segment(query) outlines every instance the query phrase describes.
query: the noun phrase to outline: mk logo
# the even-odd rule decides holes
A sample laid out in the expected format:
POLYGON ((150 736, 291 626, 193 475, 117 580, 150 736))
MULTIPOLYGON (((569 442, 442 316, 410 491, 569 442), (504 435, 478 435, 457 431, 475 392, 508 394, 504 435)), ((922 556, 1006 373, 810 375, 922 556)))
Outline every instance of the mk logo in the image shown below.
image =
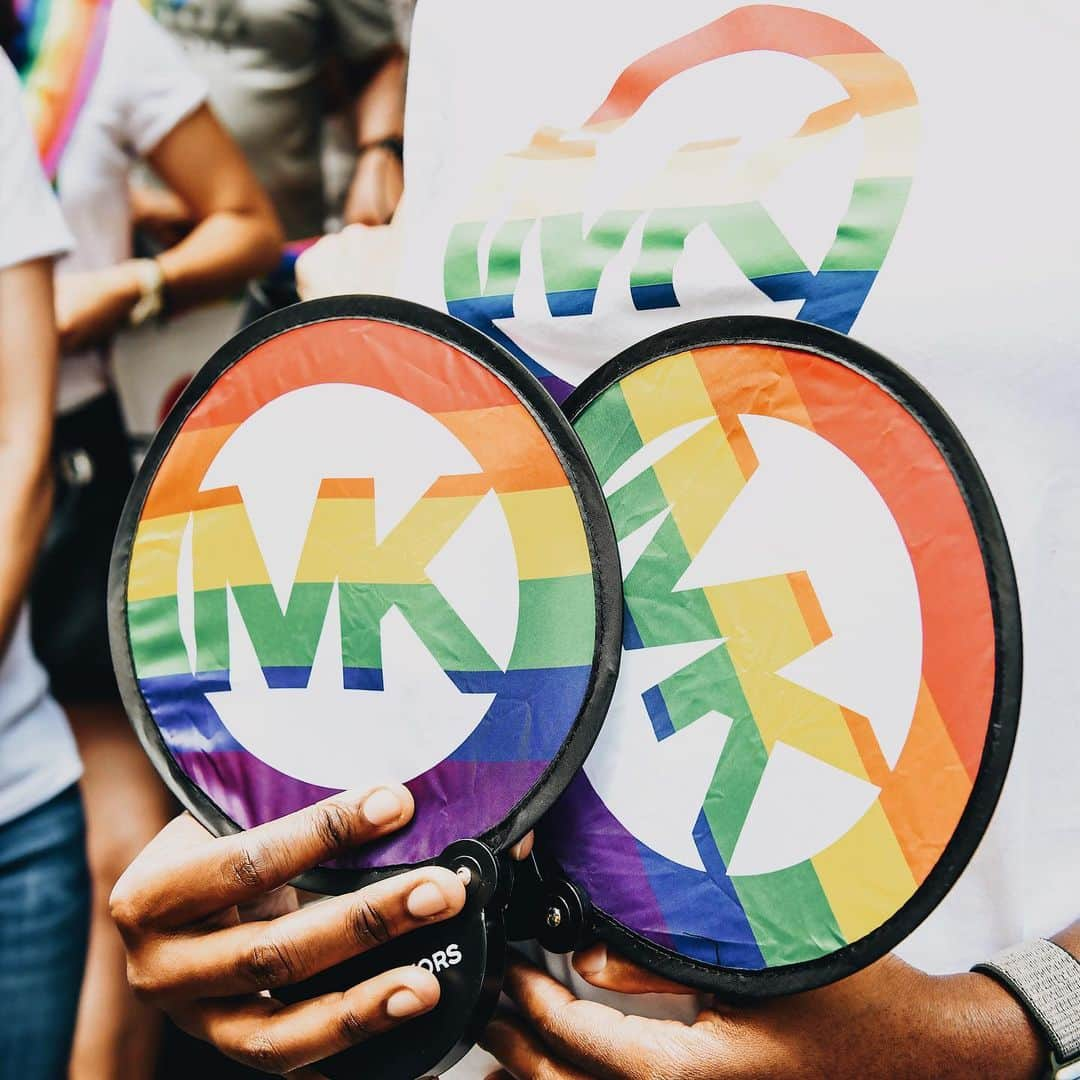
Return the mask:
POLYGON ((253 754, 289 775, 330 788, 413 777, 447 757, 481 721, 494 695, 460 692, 447 671, 505 670, 514 646, 518 614, 518 580, 514 546, 502 508, 474 457, 444 425, 421 409, 388 393, 364 386, 324 384, 285 393, 255 413, 233 433, 207 469, 202 491, 238 488, 242 502, 192 514, 181 542, 178 589, 179 622, 192 671, 228 670, 231 689, 207 694, 229 732, 253 754), (445 497, 432 497, 432 486, 443 477, 454 480, 445 497))
POLYGON ((787 420, 746 414, 737 417, 755 465, 750 477, 726 507, 719 500, 709 448, 726 439, 718 419, 711 415, 670 427, 633 452, 612 472, 604 487, 619 535, 629 619, 619 683, 607 721, 585 767, 588 778, 610 811, 638 840, 677 864, 705 870, 694 836, 706 800, 713 796, 739 818, 729 822, 731 845, 723 854, 731 877, 769 873, 808 860, 847 832, 871 808, 880 788, 827 758, 815 729, 815 701, 833 710, 839 705, 867 719, 887 768, 894 768, 908 735, 919 689, 922 654, 919 597, 910 558, 889 508, 859 467, 822 436, 787 420), (795 656, 774 645, 787 635, 767 607, 745 608, 730 630, 720 612, 728 601, 737 615, 741 590, 795 575, 807 581, 828 625, 823 641, 795 656), (740 678, 770 683, 775 715, 758 717, 759 726, 775 733, 746 803, 724 790, 725 769, 737 769, 745 779, 749 761, 735 762, 734 725, 755 722, 715 694, 727 678, 737 687, 740 678), (687 562, 680 535, 690 507, 714 506, 719 517, 687 562), (681 681, 688 701, 677 727, 668 718, 663 689, 681 681), (664 644, 642 642, 634 617, 647 621, 664 644), (696 685, 691 671, 700 663, 716 667, 696 685), (719 626, 721 633, 708 639, 698 636, 705 625, 719 626), (738 664, 756 669, 737 676, 738 664), (712 699, 699 688, 713 687, 712 699))
POLYGON ((489 334, 535 369, 575 386, 602 361, 654 332, 704 315, 770 313, 849 331, 875 282, 905 209, 919 136, 917 95, 902 65, 843 22, 795 7, 750 4, 648 53, 625 68, 604 101, 575 129, 538 128, 528 144, 496 161, 460 211, 444 255, 444 289, 448 310, 489 334))

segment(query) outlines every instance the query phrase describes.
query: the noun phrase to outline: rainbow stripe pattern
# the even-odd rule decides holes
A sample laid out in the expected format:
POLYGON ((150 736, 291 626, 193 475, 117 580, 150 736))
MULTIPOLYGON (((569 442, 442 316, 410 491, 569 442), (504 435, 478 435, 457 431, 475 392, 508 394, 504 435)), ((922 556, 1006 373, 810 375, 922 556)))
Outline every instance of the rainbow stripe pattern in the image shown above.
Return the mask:
MULTIPOLYGON (((630 273, 629 294, 636 310, 679 307, 673 273, 689 233, 703 224, 714 233, 751 285, 773 301, 802 301, 797 318, 848 333, 874 283, 905 208, 919 135, 917 95, 902 65, 848 25, 822 14, 782 5, 756 4, 738 8, 690 34, 661 46, 628 66, 578 132, 541 128, 525 148, 496 162, 450 233, 444 261, 444 292, 448 311, 487 333, 529 366, 561 401, 571 388, 532 358, 497 322, 515 317, 515 292, 522 275, 522 248, 536 227, 548 310, 552 319, 592 313, 600 277, 637 228, 642 228, 640 252, 630 273), (812 62, 835 78, 847 93, 845 99, 810 114, 800 130, 744 158, 736 139, 716 139, 684 144, 661 171, 642 161, 642 176, 585 228, 583 217, 600 141, 615 133, 670 79, 701 64, 757 50, 782 53, 812 62), (809 269, 760 200, 763 191, 794 162, 836 138, 856 118, 862 119, 863 147, 849 203, 821 266, 809 269), (488 222, 505 217, 488 239, 488 222)), ((741 310, 736 297, 731 305, 718 300, 717 310, 741 310)))
POLYGON ((50 180, 55 181, 61 158, 98 72, 104 49, 112 0, 15 0, 16 15, 22 27, 22 34, 16 49, 16 63, 24 89, 29 114, 43 167, 50 180))
POLYGON ((603 484, 644 444, 692 420, 715 419, 608 499, 619 540, 670 506, 672 512, 626 580, 625 657, 635 649, 709 639, 726 641, 643 696, 659 740, 713 708, 733 720, 693 835, 705 872, 666 859, 638 840, 616 819, 582 773, 541 825, 541 839, 570 876, 584 885, 596 905, 645 938, 685 956, 730 968, 753 970, 815 960, 865 936, 895 915, 922 884, 953 835, 973 789, 988 731, 995 679, 995 637, 985 565, 963 494, 934 440, 907 410, 860 372, 796 349, 749 344, 716 346, 668 356, 635 371, 601 393, 575 423, 603 484), (893 515, 912 562, 922 615, 923 664, 912 726, 894 769, 889 769, 868 719, 777 675, 777 671, 830 637, 830 628, 809 578, 802 571, 678 592, 675 584, 756 470, 757 461, 740 416, 771 416, 808 428, 843 451, 873 484, 893 515), (881 789, 869 811, 827 849, 795 866, 755 876, 729 877, 727 867, 770 753, 778 739, 881 789))
POLYGON ((146 496, 133 543, 127 587, 127 622, 137 684, 170 753, 190 780, 244 828, 281 816, 331 793, 278 771, 245 750, 224 726, 205 695, 229 689, 229 636, 226 624, 227 584, 239 607, 269 688, 306 686, 334 580, 341 602, 343 688, 382 689, 379 619, 395 604, 460 692, 496 695, 477 727, 447 759, 409 782, 418 807, 411 827, 349 863, 353 867, 425 860, 462 836, 479 835, 499 823, 539 779, 572 728, 582 705, 593 661, 596 614, 590 556, 575 494, 548 438, 510 387, 468 355, 423 332, 391 323, 357 318, 325 321, 288 330, 257 346, 221 376, 187 417, 162 461, 146 496), (326 383, 371 386, 413 403, 443 424, 472 453, 482 472, 438 479, 396 528, 410 534, 380 559, 360 557, 359 524, 374 520, 374 490, 371 478, 330 477, 323 480, 287 606, 279 605, 238 488, 199 489, 210 464, 239 424, 277 397, 303 387, 326 383), (496 493, 512 538, 519 582, 517 635, 506 671, 497 667, 423 569, 478 501, 492 490, 496 493), (180 559, 185 531, 190 537, 195 645, 194 665, 181 633, 180 559))

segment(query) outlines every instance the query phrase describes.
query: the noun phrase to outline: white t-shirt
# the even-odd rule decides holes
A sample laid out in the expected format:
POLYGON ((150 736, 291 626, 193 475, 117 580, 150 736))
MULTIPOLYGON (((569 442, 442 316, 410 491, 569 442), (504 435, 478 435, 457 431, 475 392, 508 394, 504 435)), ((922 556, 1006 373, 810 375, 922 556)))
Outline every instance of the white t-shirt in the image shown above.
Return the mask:
MULTIPOLYGON (((75 251, 59 264, 59 272, 95 270, 115 265, 131 257, 131 216, 128 181, 134 162, 147 156, 178 123, 206 101, 205 81, 193 71, 175 42, 135 0, 114 0, 110 14, 108 35, 94 83, 60 163, 56 185, 63 213, 76 239, 75 251)), ((64 413, 100 395, 107 387, 104 350, 97 349, 62 358, 58 410, 64 413)))
MULTIPOLYGON (((28 615, 25 605, 20 613, 8 648, 0 660, 0 824, 25 814, 78 780, 81 768, 75 744, 63 712, 49 694, 47 676, 32 653, 28 615)), ((70 249, 72 242, 42 171, 24 112, 18 78, 5 54, 0 53, 0 210, 0 270, 37 259, 57 256, 70 249)))
POLYGON ((798 318, 805 293, 773 299, 749 280, 769 272, 750 265, 773 254, 760 248, 735 253, 704 225, 641 256, 646 212, 613 241, 543 250, 537 228, 499 229, 501 222, 580 212, 588 229, 608 209, 722 204, 738 201, 731 175, 681 171, 680 147, 736 138, 744 161, 793 135, 810 115, 848 97, 835 73, 857 86, 859 60, 814 62, 777 50, 738 51, 675 74, 609 137, 595 132, 539 185, 527 159, 548 152, 532 140, 542 129, 558 129, 572 142, 626 69, 645 55, 738 9, 745 26, 762 16, 795 20, 810 10, 838 21, 880 47, 918 98, 884 125, 853 116, 820 152, 784 159, 770 176, 742 173, 775 222, 790 260, 812 274, 822 267, 860 175, 912 181, 899 217, 875 217, 885 255, 879 271, 817 318, 893 358, 931 391, 960 429, 981 465, 1003 518, 1017 572, 1024 625, 1024 683, 1020 735, 1001 802, 976 856, 944 902, 898 951, 911 962, 934 972, 962 970, 1007 944, 1062 928, 1080 914, 1080 727, 1074 715, 1080 680, 1073 653, 1080 634, 1080 310, 1076 303, 1080 218, 1074 183, 1080 159, 1070 108, 1080 97, 1080 13, 1062 0, 891 4, 827 0, 785 9, 691 0, 657 9, 607 0, 555 0, 540 6, 503 0, 423 0, 414 23, 407 112, 407 199, 402 208, 402 295, 453 311, 461 295, 511 296, 512 308, 493 300, 491 331, 505 344, 572 385, 633 341, 667 326, 709 315, 763 313, 798 318), (570 304, 575 286, 595 289, 592 314, 551 313, 544 292, 557 278, 570 304), (481 265, 470 295, 468 267, 450 265, 448 248, 481 265), (481 221, 478 236, 451 245, 454 225, 481 221), (876 139, 869 173, 863 139, 876 139), (655 290, 635 307, 635 285, 655 290))

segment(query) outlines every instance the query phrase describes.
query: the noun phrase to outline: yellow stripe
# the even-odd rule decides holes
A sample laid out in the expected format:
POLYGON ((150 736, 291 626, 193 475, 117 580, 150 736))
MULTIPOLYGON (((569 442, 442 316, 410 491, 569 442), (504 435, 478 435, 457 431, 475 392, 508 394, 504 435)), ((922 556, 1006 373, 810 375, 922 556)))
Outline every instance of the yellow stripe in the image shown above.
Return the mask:
POLYGON ((227 583, 236 586, 269 584, 269 576, 243 504, 232 504, 196 511, 194 520, 192 549, 194 590, 198 591, 223 588, 227 583))
MULTIPOLYGON (((689 144, 675 152, 663 169, 624 189, 604 210, 638 210, 719 207, 759 201, 766 189, 794 163, 824 151, 833 140, 848 127, 844 124, 818 132, 781 138, 746 157, 738 144, 719 140, 689 144)), ((462 221, 485 221, 511 198, 504 212, 509 221, 581 212, 596 169, 596 156, 576 153, 572 156, 507 156, 496 161, 460 215, 462 221)), ((911 177, 919 133, 918 106, 912 105, 861 118, 863 149, 853 179, 911 177)))
POLYGON ((745 696, 766 749, 770 754, 777 739, 861 778, 868 779, 860 754, 838 705, 774 673, 814 647, 799 605, 786 576, 780 575, 704 589, 721 633, 727 637, 727 646, 745 696))
MULTIPOLYGON (((745 483, 741 467, 718 420, 701 429, 654 465, 654 471, 690 556, 695 556, 745 483)), ((707 417, 715 417, 715 411, 691 353, 683 353, 653 364, 634 373, 623 381, 622 389, 639 434, 645 443, 684 423, 707 417)))
POLYGON ((524 579, 548 578, 589 573, 591 564, 584 530, 575 498, 571 489, 564 487, 526 492, 506 493, 499 497, 510 528, 517 556, 519 578, 524 579))
POLYGON ((177 570, 182 535, 189 518, 188 512, 140 521, 132 547, 128 585, 128 600, 132 602, 174 595, 177 587, 177 570))
MULTIPOLYGON (((384 584, 417 584, 427 582, 426 567, 480 501, 481 495, 422 499, 380 545, 374 543, 374 501, 369 499, 321 498, 316 504, 297 572, 297 582, 351 581, 384 584)), ((502 494, 500 499, 513 540, 521 578, 545 578, 590 572, 591 566, 585 535, 572 490, 564 487, 502 494)), ((242 503, 196 511, 193 532, 194 588, 200 590, 269 583, 266 567, 242 503)), ((180 513, 141 522, 133 548, 128 598, 132 601, 176 594, 180 540, 189 515, 180 513)))
POLYGON ((875 802, 870 811, 841 839, 811 860, 841 930, 849 942, 857 940, 880 926, 898 910, 914 893, 916 884, 898 842, 879 802, 875 802))

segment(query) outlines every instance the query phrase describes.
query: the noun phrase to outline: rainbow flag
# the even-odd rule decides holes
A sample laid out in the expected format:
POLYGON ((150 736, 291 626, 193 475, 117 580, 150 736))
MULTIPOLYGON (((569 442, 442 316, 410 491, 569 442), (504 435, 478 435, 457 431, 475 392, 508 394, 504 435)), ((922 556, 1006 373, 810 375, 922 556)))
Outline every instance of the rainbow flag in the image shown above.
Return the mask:
POLYGON ((712 964, 751 970, 815 960, 863 937, 895 915, 925 880, 953 836, 973 789, 988 731, 995 680, 995 637, 985 565, 963 494, 934 439, 901 404, 858 370, 795 349, 749 344, 702 348, 670 356, 639 369, 604 391, 574 423, 604 485, 639 448, 686 424, 708 421, 690 438, 607 499, 620 540, 668 508, 672 510, 625 581, 624 661, 638 649, 715 639, 718 646, 645 696, 657 739, 696 722, 706 707, 733 721, 692 836, 705 872, 666 859, 637 839, 615 818, 582 773, 539 828, 546 847, 602 910, 661 945, 712 964), (797 572, 684 590, 675 586, 759 466, 741 417, 773 417, 815 432, 853 460, 891 510, 913 567, 922 615, 922 671, 910 732, 891 770, 868 719, 777 674, 783 667, 831 637, 829 623, 807 574, 797 572), (839 839, 812 858, 775 872, 731 877, 727 869, 771 752, 778 740, 881 790, 868 811, 839 839))
MULTIPOLYGON (((797 318, 848 333, 873 285, 897 228, 908 197, 920 129, 916 93, 903 65, 849 25, 822 14, 784 5, 754 4, 742 7, 637 59, 618 77, 605 99, 574 132, 545 126, 523 148, 496 161, 459 213, 444 255, 444 293, 448 311, 484 331, 530 367, 559 401, 572 389, 530 356, 498 322, 513 319, 525 241, 537 228, 546 302, 551 319, 592 314, 602 273, 624 248, 634 228, 641 228, 640 252, 629 274, 629 300, 636 311, 680 307, 673 275, 689 233, 703 225, 713 232, 752 287, 774 301, 802 301, 797 318), (810 113, 800 129, 745 156, 739 140, 719 138, 686 143, 666 162, 640 161, 640 179, 626 186, 586 229, 582 210, 589 204, 599 145, 631 120, 653 95, 678 74, 711 62, 755 51, 779 53, 803 59, 830 74, 846 92, 845 99, 810 113), (863 144, 850 199, 820 267, 809 268, 761 201, 762 194, 789 166, 833 141, 855 119, 861 119, 863 144), (501 219, 489 242, 489 222, 501 219)), ((715 314, 741 313, 739 298, 718 298, 715 314)))
POLYGON ((16 15, 22 27, 22 34, 16 48, 16 60, 41 161, 49 179, 55 181, 61 158, 98 72, 105 45, 112 0, 15 0, 16 15))
MULTIPOLYGON (((226 586, 232 591, 269 688, 307 686, 334 582, 341 608, 343 688, 375 691, 383 687, 379 622, 395 604, 459 692, 495 695, 481 722, 449 758, 409 782, 419 808, 413 825, 398 837, 357 857, 354 866, 426 860, 461 836, 478 835, 498 823, 538 780, 569 733, 581 707, 593 663, 596 617, 590 554, 573 490, 553 448, 528 410, 504 382, 454 347, 411 328, 348 318, 294 328, 258 346, 219 379, 183 423, 146 496, 133 546, 127 592, 130 645, 139 686, 172 755, 188 777, 244 828, 281 816, 326 796, 330 791, 279 772, 244 749, 222 723, 206 695, 231 688, 226 586), (279 603, 238 488, 199 489, 212 462, 238 426, 269 402, 291 391, 320 383, 371 386, 410 402, 441 422, 473 456, 483 471, 437 480, 380 545, 373 544, 374 490, 372 478, 327 478, 322 482, 296 576, 284 608, 279 603), (423 569, 481 500, 493 490, 503 511, 516 555, 519 615, 512 653, 505 669, 493 660, 423 569), (177 595, 185 533, 189 538, 193 595, 177 595), (194 657, 181 629, 181 605, 194 605, 194 657)), ((298 738, 303 738, 304 716, 297 716, 298 738)))

